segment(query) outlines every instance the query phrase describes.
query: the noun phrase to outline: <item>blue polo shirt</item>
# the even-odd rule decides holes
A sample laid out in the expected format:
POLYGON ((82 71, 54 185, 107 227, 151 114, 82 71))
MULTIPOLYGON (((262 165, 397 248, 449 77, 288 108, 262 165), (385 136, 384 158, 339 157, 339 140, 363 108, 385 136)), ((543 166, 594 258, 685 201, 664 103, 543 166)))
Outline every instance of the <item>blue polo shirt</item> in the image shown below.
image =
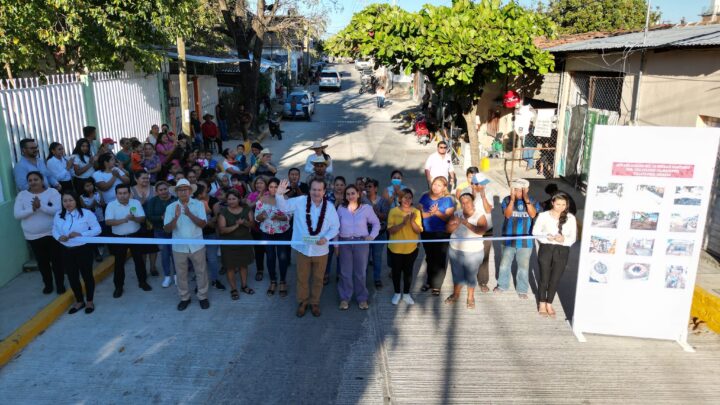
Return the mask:
MULTIPOLYGON (((513 213, 510 218, 505 218, 503 225, 503 236, 532 236, 533 218, 528 214, 525 202, 521 199, 515 200, 513 213)), ((503 245, 518 248, 529 248, 533 247, 534 240, 530 239, 523 239, 519 240, 505 240, 503 245)), ((537 214, 541 212, 541 204, 531 197, 530 202, 536 210, 537 214)), ((510 203, 510 197, 508 196, 502 200, 502 209, 504 213, 510 203)))
MULTIPOLYGON (((438 210, 444 213, 449 208, 455 207, 452 197, 442 197, 436 200, 431 199, 428 193, 422 195, 419 201, 423 208, 423 212, 429 212, 432 205, 438 203, 438 210)), ((446 232, 446 222, 436 216, 432 216, 428 218, 423 218, 423 230, 426 232, 446 232)))

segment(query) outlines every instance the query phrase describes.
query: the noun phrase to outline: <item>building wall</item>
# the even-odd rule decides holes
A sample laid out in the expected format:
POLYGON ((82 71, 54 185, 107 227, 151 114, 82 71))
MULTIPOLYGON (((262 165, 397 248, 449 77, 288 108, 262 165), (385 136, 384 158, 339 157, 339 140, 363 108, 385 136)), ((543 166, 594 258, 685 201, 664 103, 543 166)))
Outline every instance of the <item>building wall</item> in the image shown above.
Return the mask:
POLYGON ((534 99, 544 101, 550 103, 557 103, 559 91, 560 91, 561 73, 553 72, 545 75, 543 82, 539 90, 531 97, 534 99))
POLYGON ((666 52, 652 52, 648 54, 645 70, 640 90, 639 124, 651 126, 675 126, 692 127, 696 126, 700 115, 711 117, 720 117, 720 56, 720 49, 708 50, 677 50, 666 52))

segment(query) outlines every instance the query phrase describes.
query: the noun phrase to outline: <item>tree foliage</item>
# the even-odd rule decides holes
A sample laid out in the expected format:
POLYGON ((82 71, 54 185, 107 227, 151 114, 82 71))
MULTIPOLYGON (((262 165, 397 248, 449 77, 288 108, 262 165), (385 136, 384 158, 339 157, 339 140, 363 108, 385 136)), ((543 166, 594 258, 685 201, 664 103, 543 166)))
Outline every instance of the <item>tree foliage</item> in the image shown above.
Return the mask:
POLYGON ((554 37, 556 27, 546 16, 526 9, 513 2, 504 4, 499 0, 484 0, 475 2, 468 0, 455 0, 451 6, 437 6, 427 5, 417 13, 409 13, 398 8, 382 4, 372 5, 354 15, 349 25, 328 41, 328 48, 338 56, 373 56, 379 64, 396 67, 402 66, 407 72, 422 71, 436 87, 448 90, 461 107, 470 132, 472 160, 476 165, 479 159, 474 119, 477 101, 482 97, 484 85, 493 81, 536 73, 542 75, 554 69, 554 60, 551 54, 536 47, 533 42, 536 37, 554 37))
POLYGON ((138 68, 147 71, 156 70, 162 57, 156 49, 172 43, 177 35, 189 34, 195 22, 192 17, 198 15, 201 0, 0 0, 0 62, 13 71, 54 72, 77 72, 85 70, 110 70, 122 68, 126 62, 133 61, 138 68))
MULTIPOLYGON (((642 29, 645 25, 648 2, 644 0, 551 0, 544 10, 548 16, 557 24, 561 33, 566 34, 572 34, 599 31, 634 30, 642 29)), ((651 25, 657 24, 660 20, 661 14, 658 8, 651 11, 650 20, 651 25)))

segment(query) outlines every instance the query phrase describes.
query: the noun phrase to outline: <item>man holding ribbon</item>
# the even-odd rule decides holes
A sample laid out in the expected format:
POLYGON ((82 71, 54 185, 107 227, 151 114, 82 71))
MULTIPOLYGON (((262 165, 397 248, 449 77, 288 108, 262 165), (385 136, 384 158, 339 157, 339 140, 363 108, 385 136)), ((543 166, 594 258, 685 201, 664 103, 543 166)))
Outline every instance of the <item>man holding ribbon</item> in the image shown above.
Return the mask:
POLYGON ((325 182, 320 179, 313 179, 310 185, 310 196, 300 196, 286 200, 284 195, 288 190, 289 180, 282 180, 276 192, 276 202, 278 210, 293 214, 292 248, 297 251, 297 300, 299 304, 296 315, 300 317, 304 316, 309 304, 314 317, 320 316, 320 299, 323 287, 323 279, 329 251, 328 246, 328 241, 336 237, 339 231, 339 220, 334 205, 325 199, 325 182), (312 276, 312 285, 308 282, 312 276))

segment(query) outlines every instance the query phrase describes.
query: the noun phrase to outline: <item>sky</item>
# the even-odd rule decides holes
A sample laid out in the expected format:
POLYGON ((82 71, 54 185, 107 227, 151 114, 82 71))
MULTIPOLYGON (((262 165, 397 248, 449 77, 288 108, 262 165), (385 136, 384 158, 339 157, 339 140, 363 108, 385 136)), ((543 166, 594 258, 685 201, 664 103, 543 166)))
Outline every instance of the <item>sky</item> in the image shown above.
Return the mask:
MULTIPOLYGON (((701 11, 710 5, 710 0, 651 0, 652 6, 658 6, 662 13, 662 22, 676 23, 680 22, 681 18, 685 17, 688 22, 699 21, 701 11)), ((353 14, 361 10, 366 6, 373 3, 386 2, 392 3, 392 0, 378 0, 374 1, 366 0, 340 0, 339 2, 342 6, 342 10, 331 14, 327 32, 328 37, 338 32, 348 24, 353 14)), ((453 2, 450 0, 396 0, 397 4, 401 7, 409 11, 416 11, 421 8, 423 4, 444 5, 449 5, 453 2)), ((520 3, 527 6, 537 3, 537 0, 519 0, 520 3)))

